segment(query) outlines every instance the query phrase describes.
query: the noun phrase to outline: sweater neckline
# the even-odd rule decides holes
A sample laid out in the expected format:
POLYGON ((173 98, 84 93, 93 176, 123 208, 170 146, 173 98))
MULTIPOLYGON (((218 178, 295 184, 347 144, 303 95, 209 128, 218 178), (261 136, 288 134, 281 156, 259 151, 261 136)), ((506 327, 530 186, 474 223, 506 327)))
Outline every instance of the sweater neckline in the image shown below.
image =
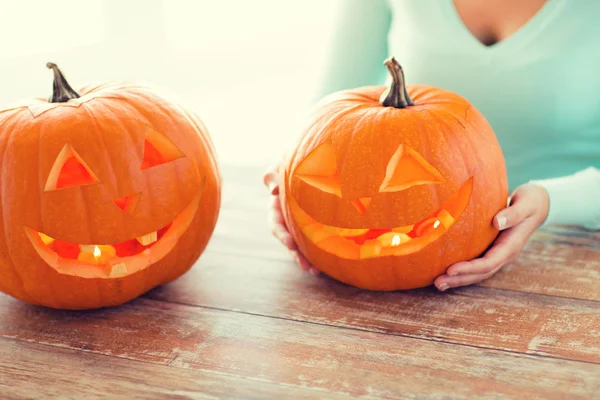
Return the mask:
POLYGON ((506 38, 491 45, 487 45, 483 43, 468 29, 457 10, 453 0, 444 0, 442 3, 446 9, 444 13, 448 18, 445 19, 452 30, 457 32, 458 37, 463 41, 465 45, 473 51, 486 54, 492 54, 508 52, 512 49, 518 48, 528 43, 536 37, 548 24, 556 14, 564 0, 547 0, 537 12, 524 24, 516 31, 506 38))

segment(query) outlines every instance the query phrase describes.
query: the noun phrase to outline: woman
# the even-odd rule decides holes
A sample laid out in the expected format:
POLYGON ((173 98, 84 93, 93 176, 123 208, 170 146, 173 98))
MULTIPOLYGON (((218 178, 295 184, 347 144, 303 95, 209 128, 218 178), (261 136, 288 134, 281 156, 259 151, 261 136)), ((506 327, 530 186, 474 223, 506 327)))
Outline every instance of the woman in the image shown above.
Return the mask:
MULTIPOLYGON (((408 83, 428 84, 456 92, 466 98, 485 115, 497 135, 506 159, 511 195, 509 205, 495 216, 493 223, 501 232, 491 248, 481 258, 452 265, 433 283, 440 290, 477 283, 488 278, 516 258, 536 229, 545 224, 568 224, 600 230, 600 68, 600 25, 595 21, 600 13, 600 1, 581 0, 344 0, 320 97, 334 91, 383 82, 386 71, 380 62, 390 55, 396 56, 402 64, 408 83)), ((264 179, 272 194, 271 218, 274 234, 293 252, 300 267, 316 275, 318 271, 300 254, 284 223, 279 206, 277 181, 274 169, 266 173, 264 179)))

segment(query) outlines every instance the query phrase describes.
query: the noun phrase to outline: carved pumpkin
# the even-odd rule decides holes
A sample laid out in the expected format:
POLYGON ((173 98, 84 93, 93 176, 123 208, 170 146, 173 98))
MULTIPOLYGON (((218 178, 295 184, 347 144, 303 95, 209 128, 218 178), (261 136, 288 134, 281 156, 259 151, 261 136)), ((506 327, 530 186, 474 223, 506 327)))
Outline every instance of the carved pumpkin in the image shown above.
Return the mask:
POLYGON ((159 285, 172 281, 188 270, 202 253, 212 234, 219 212, 221 183, 213 149, 206 129, 196 116, 151 89, 137 85, 110 83, 75 92, 68 84, 56 65, 48 63, 55 73, 54 92, 50 100, 32 99, 0 111, 0 228, 0 290, 24 301, 53 308, 85 309, 122 304, 159 285))
POLYGON ((403 71, 394 58, 385 61, 393 79, 388 90, 383 86, 367 87, 338 92, 327 97, 318 104, 299 143, 281 170, 282 208, 286 222, 301 251, 316 267, 333 278, 360 288, 379 290, 396 290, 428 286, 453 263, 477 257, 492 243, 498 233, 492 224, 493 216, 506 205, 508 193, 506 170, 503 155, 492 129, 482 115, 465 99, 449 91, 423 85, 405 86, 403 71))

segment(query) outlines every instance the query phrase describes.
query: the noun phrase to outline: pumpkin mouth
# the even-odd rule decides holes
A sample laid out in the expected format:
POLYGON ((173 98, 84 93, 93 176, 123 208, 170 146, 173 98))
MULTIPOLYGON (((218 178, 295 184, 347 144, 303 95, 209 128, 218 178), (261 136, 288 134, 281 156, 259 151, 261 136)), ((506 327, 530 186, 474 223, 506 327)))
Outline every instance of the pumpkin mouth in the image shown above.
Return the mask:
POLYGON ((392 228, 367 228, 363 229, 343 228, 322 224, 303 211, 293 197, 289 204, 294 218, 299 228, 306 237, 318 247, 327 252, 346 259, 367 259, 385 256, 401 256, 417 252, 438 239, 452 227, 460 217, 468 205, 471 196, 473 185, 472 177, 464 183, 455 194, 448 199, 435 211, 426 218, 412 225, 392 228))
POLYGON ((79 244, 63 241, 26 227, 25 232, 39 256, 50 266, 60 273, 85 278, 115 278, 127 276, 140 271, 159 261, 174 248, 178 240, 188 228, 194 218, 200 201, 201 192, 191 202, 173 221, 157 230, 139 237, 117 243, 107 244, 79 244))

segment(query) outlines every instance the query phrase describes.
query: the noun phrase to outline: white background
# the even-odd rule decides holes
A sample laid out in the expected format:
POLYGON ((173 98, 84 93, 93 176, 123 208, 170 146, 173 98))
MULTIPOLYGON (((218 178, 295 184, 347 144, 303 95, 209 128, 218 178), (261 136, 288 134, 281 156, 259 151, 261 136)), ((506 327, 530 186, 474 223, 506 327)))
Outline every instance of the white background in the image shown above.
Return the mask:
POLYGON ((193 109, 206 123, 216 146, 220 162, 231 165, 267 165, 298 137, 297 126, 318 89, 320 74, 333 26, 339 0, 131 0, 0 0, 0 105, 28 97, 48 97, 52 91, 52 73, 44 66, 48 60, 57 63, 75 89, 86 83, 110 80, 135 80, 160 85, 177 94, 184 104, 193 109))

